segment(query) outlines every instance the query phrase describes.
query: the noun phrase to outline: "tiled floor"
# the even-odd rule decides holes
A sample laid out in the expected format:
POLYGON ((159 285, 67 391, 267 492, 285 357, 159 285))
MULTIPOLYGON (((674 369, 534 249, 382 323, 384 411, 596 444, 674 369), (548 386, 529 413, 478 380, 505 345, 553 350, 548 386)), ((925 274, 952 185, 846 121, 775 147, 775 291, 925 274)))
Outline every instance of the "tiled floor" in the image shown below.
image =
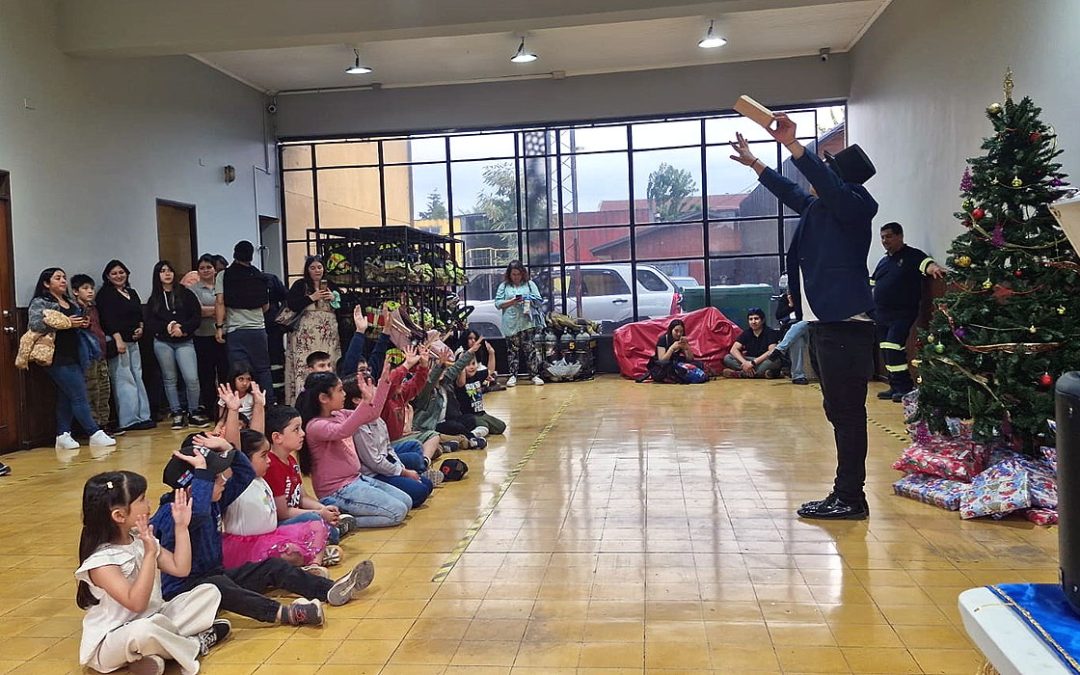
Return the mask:
MULTIPOLYGON (((954 514, 891 495, 891 462, 903 445, 884 429, 901 430, 900 406, 871 400, 869 483, 870 521, 826 524, 800 521, 792 513, 798 503, 826 494, 834 468, 832 442, 816 389, 779 382, 718 382, 692 387, 642 385, 607 376, 595 382, 518 388, 489 397, 489 409, 510 421, 509 432, 484 451, 459 454, 472 468, 467 480, 444 487, 400 529, 362 532, 346 541, 346 564, 370 556, 377 565, 377 579, 363 600, 330 611, 324 629, 269 627, 234 617, 234 635, 205 660, 203 673, 515 674, 684 672, 974 673, 983 660, 963 633, 955 603, 960 590, 991 582, 1055 580, 1057 532, 1019 521, 963 522, 954 514), (447 574, 445 565, 468 535, 475 535, 447 574)), ((0 484, 0 672, 76 672, 80 613, 73 600, 81 483, 105 468, 128 468, 155 478, 180 436, 164 430, 125 436, 115 454, 94 461, 86 450, 65 466, 50 449, 5 456, 16 472, 0 484)))

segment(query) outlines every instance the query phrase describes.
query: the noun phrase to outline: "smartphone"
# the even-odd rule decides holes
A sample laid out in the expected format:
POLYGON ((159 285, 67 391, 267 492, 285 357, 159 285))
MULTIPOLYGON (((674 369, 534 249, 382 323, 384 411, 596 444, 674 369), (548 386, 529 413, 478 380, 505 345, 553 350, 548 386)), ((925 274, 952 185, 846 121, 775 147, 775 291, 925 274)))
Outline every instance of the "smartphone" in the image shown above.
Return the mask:
POLYGON ((516 294, 516 299, 519 301, 523 300, 523 295, 519 295, 521 294, 517 295, 516 294))
POLYGON ((329 289, 328 288, 328 282, 325 280, 321 280, 319 284, 319 288, 324 291, 329 289))

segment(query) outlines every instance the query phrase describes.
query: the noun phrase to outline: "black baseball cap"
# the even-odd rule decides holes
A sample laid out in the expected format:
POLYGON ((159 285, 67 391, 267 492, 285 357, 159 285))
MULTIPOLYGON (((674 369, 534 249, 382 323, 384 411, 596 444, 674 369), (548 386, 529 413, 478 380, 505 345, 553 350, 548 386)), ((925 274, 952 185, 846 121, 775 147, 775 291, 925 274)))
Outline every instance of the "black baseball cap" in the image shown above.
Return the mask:
POLYGON ((466 463, 457 459, 447 459, 440 465, 439 470, 443 473, 445 481, 458 481, 465 477, 468 471, 468 467, 466 463))
MULTIPOLYGON (((216 475, 228 470, 231 466, 235 457, 236 449, 231 449, 222 453, 199 445, 185 445, 179 450, 180 454, 194 457, 197 452, 205 457, 207 465, 207 470, 216 475)), ((172 457, 164 468, 162 479, 165 484, 175 489, 181 489, 189 486, 194 478, 194 469, 190 464, 176 457, 172 457)))

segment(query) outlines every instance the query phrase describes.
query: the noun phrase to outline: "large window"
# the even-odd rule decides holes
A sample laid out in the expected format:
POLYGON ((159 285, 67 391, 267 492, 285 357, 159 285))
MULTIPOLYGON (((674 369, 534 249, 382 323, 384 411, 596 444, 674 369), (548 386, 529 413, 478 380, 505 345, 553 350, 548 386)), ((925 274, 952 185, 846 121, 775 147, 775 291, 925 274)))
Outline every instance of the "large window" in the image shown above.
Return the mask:
MULTIPOLYGON (((609 330, 626 321, 669 314, 683 295, 687 305, 713 302, 734 286, 755 285, 774 293, 784 269, 784 252, 798 221, 794 214, 757 183, 751 171, 731 161, 729 143, 740 131, 764 163, 800 182, 787 151, 752 122, 731 113, 629 121, 331 140, 291 140, 280 145, 288 275, 297 278, 314 232, 333 228, 408 225, 453 236, 463 242, 456 252, 469 277, 460 294, 475 307, 474 325, 490 335, 499 335, 499 313, 491 301, 509 261, 519 259, 527 265, 551 309, 596 320, 609 330)), ((797 124, 801 142, 820 153, 845 147, 844 106, 787 109, 797 124)))

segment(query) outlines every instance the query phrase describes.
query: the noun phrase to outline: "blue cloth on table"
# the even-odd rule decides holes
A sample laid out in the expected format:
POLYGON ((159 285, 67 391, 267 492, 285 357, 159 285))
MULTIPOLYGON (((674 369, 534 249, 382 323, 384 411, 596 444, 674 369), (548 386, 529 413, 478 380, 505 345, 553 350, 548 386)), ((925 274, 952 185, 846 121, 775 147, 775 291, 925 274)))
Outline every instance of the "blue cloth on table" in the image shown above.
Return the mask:
POLYGON ((1018 617, 1044 642, 1067 669, 1074 673, 1080 673, 1080 617, 1070 607, 1059 584, 1002 584, 987 587, 996 595, 1006 602, 1018 617))

